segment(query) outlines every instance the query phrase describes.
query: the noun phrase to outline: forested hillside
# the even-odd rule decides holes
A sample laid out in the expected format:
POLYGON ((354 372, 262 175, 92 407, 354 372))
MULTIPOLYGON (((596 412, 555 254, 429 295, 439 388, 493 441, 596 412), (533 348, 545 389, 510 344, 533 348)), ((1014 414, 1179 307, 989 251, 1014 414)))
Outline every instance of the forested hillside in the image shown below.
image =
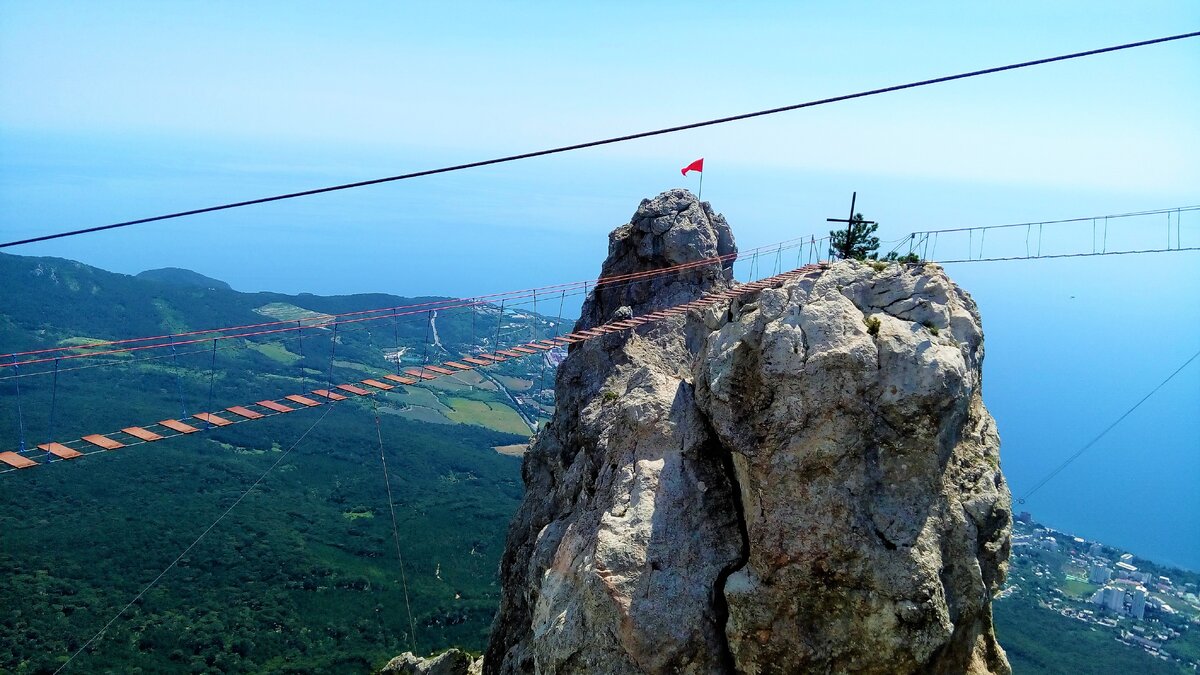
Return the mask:
MULTIPOLYGON (((0 475, 0 627, 0 672, 52 672, 160 572, 321 416, 321 422, 215 530, 71 665, 79 672, 366 672, 402 648, 482 647, 497 602, 495 572, 508 520, 521 494, 519 459, 497 453, 492 447, 524 443, 531 432, 522 415, 534 421, 550 409, 536 392, 551 386, 553 369, 538 359, 501 364, 485 377, 470 373, 422 387, 399 387, 378 398, 379 437, 370 400, 354 398, 329 406, 0 475), (380 457, 379 436, 388 461, 416 636, 412 641, 380 457)), ((492 307, 410 316, 329 328, 326 315, 427 301, 384 295, 333 297, 253 293, 114 274, 69 261, 0 255, 0 348, 6 353, 93 341, 270 321, 300 321, 305 330, 245 340, 230 340, 87 359, 31 366, 0 373, 0 450, 71 438, 200 412, 393 372, 398 367, 460 356, 472 347, 555 334, 557 321, 492 307)))

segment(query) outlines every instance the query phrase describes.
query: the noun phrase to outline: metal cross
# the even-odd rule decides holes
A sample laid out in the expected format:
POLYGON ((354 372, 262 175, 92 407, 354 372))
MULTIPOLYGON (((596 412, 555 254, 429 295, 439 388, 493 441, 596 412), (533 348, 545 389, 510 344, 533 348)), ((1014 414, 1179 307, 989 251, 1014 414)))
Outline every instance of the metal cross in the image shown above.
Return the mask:
POLYGON ((842 222, 847 223, 846 240, 847 248, 852 243, 852 239, 851 235, 852 231, 851 227, 854 222, 860 222, 863 224, 875 224, 875 221, 854 221, 855 213, 856 191, 852 193, 852 199, 849 217, 846 219, 827 218, 827 222, 842 222))

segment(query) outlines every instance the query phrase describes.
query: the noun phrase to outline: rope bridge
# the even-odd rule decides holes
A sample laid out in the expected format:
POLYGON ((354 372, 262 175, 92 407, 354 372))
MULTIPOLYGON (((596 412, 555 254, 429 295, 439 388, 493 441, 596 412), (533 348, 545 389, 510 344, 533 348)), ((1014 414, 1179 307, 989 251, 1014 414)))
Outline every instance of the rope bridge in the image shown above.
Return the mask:
MULTIPOLYGON (((516 359, 522 359, 558 348, 596 339, 612 333, 622 333, 749 294, 780 285, 792 278, 824 269, 828 263, 816 263, 722 291, 705 294, 696 300, 626 319, 615 320, 587 329, 548 339, 542 339, 444 362, 439 365, 424 365, 405 368, 403 372, 315 389, 311 391, 227 407, 219 411, 193 413, 187 421, 173 418, 111 432, 89 434, 75 439, 38 444, 35 449, 0 452, 0 462, 7 466, 2 473, 168 439, 276 416, 357 397, 368 397, 394 389, 398 385, 411 386, 516 359)), ((36 357, 46 349, 25 353, 36 357)), ((22 363, 34 363, 45 359, 35 358, 22 363)), ((126 350, 149 348, 139 345, 126 350)), ((150 346, 160 347, 178 343, 150 346)))

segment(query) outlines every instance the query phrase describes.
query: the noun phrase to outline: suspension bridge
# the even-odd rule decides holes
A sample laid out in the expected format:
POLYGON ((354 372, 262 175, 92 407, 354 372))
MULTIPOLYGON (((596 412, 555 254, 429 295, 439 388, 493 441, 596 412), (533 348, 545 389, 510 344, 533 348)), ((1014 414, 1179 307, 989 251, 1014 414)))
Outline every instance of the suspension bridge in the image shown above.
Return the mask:
MULTIPOLYGON (((0 362, 0 382, 11 381, 19 428, 16 448, 0 451, 0 474, 135 446, 304 410, 351 397, 372 396, 402 386, 423 386, 431 381, 540 355, 615 332, 641 330, 656 322, 776 284, 823 264, 830 238, 806 235, 722 256, 647 271, 464 298, 454 298, 302 318, 16 351, 0 362), (155 421, 133 421, 122 428, 27 444, 21 380, 34 377, 52 378, 49 415, 51 436, 60 412, 56 409, 59 376, 78 370, 122 366, 189 355, 212 354, 208 376, 214 377, 217 351, 294 336, 303 354, 305 333, 327 332, 330 344, 327 378, 319 387, 262 399, 212 405, 211 395, 205 410, 155 421), (392 373, 344 383, 333 378, 338 334, 384 320, 394 325, 406 318, 425 319, 429 326, 435 313, 471 313, 474 328, 476 312, 499 313, 494 335, 471 337, 472 350, 435 364, 428 359, 432 342, 427 332, 419 360, 407 365, 397 355, 392 373), (592 291, 649 282, 704 269, 731 267, 740 260, 752 281, 685 304, 575 332, 560 333, 562 307, 567 297, 585 296, 592 291), (555 335, 540 339, 519 329, 502 335, 504 308, 531 307, 536 312, 539 295, 544 303, 560 301, 555 335), (772 276, 756 281, 769 263, 772 276)), ((890 254, 904 250, 924 262, 947 264, 1197 251, 1200 247, 1184 245, 1183 216, 1200 210, 1200 205, 1035 222, 916 231, 894 241, 890 254), (1165 217, 1165 247, 1146 246, 1155 235, 1145 221, 1165 217), (1042 250, 1046 230, 1068 235, 1056 238, 1056 248, 1042 250), (936 260, 939 242, 947 258, 936 260)))

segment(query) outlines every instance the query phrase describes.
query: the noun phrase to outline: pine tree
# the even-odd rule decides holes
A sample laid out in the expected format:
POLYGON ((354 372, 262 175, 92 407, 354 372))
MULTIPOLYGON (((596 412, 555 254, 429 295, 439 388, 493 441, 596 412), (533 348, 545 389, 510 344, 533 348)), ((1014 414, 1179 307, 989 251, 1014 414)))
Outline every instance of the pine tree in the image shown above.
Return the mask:
POLYGON ((875 223, 866 223, 863 215, 859 213, 854 215, 847 229, 834 230, 830 232, 830 256, 845 259, 854 259, 858 260, 877 259, 877 250, 879 246, 879 239, 873 235, 879 225, 875 223))

